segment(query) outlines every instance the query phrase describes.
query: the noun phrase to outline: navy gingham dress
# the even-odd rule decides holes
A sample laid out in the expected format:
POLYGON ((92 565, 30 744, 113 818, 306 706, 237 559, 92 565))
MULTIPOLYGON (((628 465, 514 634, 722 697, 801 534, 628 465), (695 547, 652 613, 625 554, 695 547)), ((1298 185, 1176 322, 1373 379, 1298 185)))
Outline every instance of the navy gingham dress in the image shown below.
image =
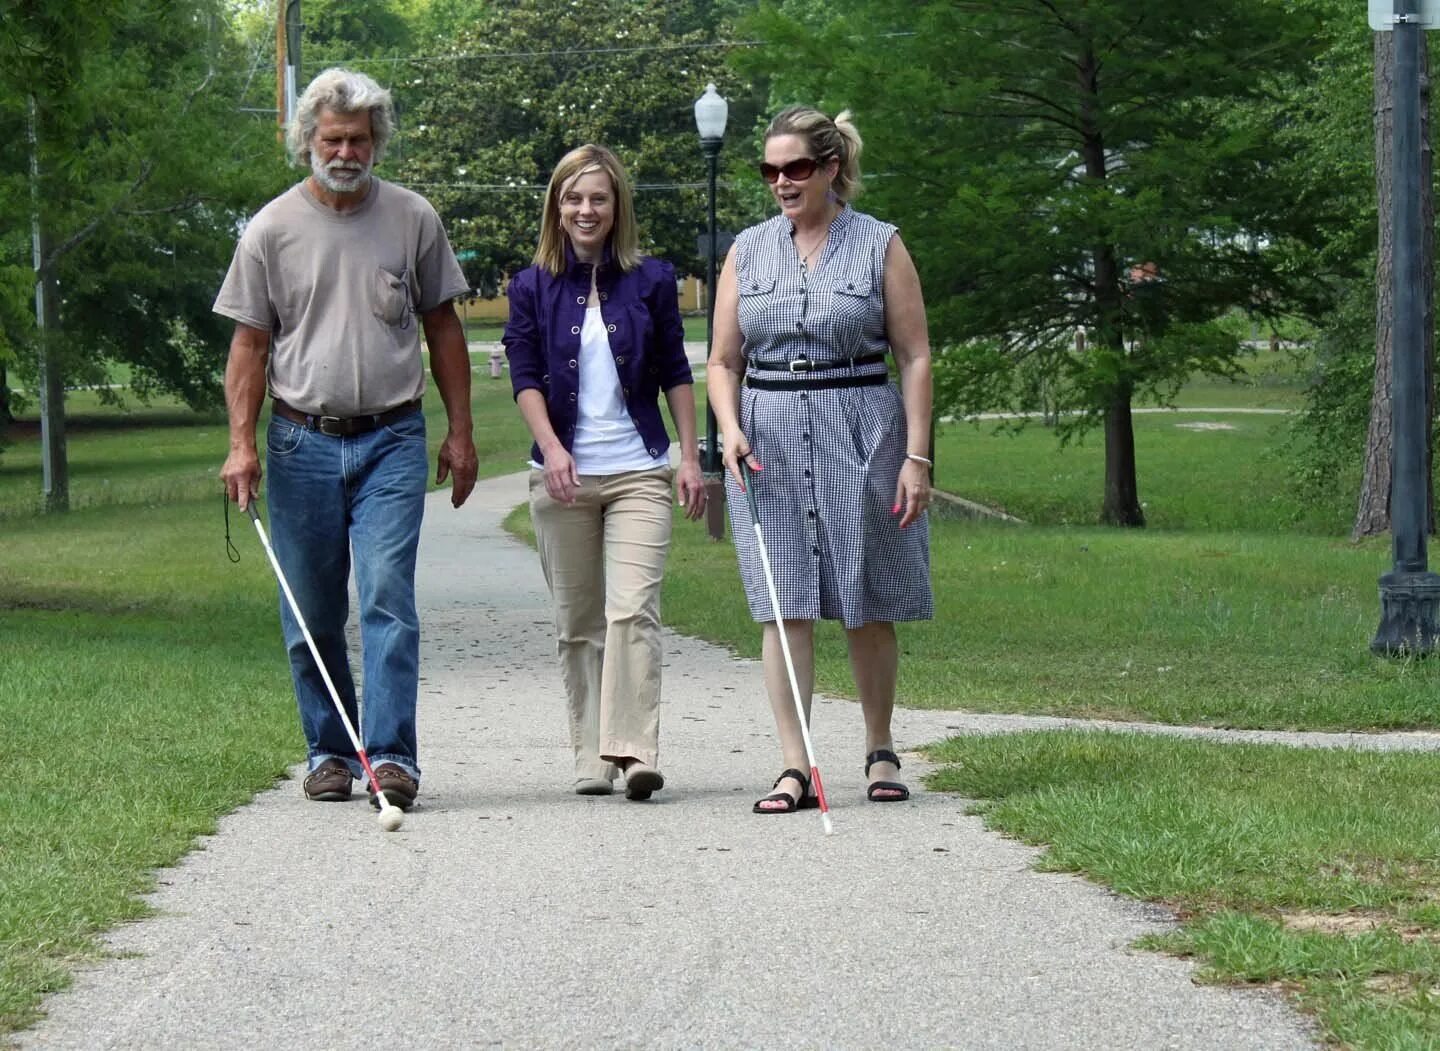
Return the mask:
MULTIPOLYGON (((836 619, 851 629, 868 623, 928 619, 934 614, 929 574, 929 520, 923 515, 903 531, 893 508, 898 477, 906 452, 906 423, 901 395, 893 384, 796 391, 741 388, 739 421, 763 470, 753 476, 759 515, 784 620, 836 619)), ((739 318, 748 375, 778 381, 887 373, 886 362, 854 366, 849 359, 888 351, 882 295, 885 251, 897 228, 845 206, 832 221, 825 250, 808 273, 793 244, 791 221, 781 215, 740 233, 734 251, 739 318), (818 366, 804 375, 776 370, 803 356, 818 366)), ((751 616, 760 623, 775 620, 763 573, 748 503, 732 477, 726 476, 731 525, 751 616)))

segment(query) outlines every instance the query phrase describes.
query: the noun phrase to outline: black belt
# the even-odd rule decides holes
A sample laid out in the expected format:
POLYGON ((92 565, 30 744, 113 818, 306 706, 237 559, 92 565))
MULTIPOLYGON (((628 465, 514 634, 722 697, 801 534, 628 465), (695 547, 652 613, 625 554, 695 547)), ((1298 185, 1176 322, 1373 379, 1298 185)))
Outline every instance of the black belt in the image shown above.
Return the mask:
POLYGON ((763 390, 812 390, 883 385, 889 382, 888 372, 865 375, 847 375, 830 378, 819 378, 790 380, 764 379, 751 375, 746 376, 745 383, 748 388, 763 390))
POLYGON ((803 373, 842 368, 851 368, 866 365, 879 364, 886 361, 886 353, 878 352, 850 358, 846 358, 835 361, 814 361, 804 356, 789 362, 772 364, 750 361, 748 365, 750 369, 762 371, 777 371, 795 373, 803 373))
POLYGON ((347 437, 369 432, 398 421, 420 409, 422 400, 415 399, 378 414, 343 417, 306 414, 278 399, 274 399, 272 407, 273 414, 329 436, 347 437))

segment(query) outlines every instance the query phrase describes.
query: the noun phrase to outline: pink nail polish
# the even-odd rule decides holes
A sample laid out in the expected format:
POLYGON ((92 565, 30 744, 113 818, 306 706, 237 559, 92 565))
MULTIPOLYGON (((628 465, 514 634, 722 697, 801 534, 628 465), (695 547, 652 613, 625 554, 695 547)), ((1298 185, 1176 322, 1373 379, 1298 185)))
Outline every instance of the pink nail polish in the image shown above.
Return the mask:
POLYGON ((900 506, 897 502, 892 508, 892 515, 898 513, 900 509, 900 506))

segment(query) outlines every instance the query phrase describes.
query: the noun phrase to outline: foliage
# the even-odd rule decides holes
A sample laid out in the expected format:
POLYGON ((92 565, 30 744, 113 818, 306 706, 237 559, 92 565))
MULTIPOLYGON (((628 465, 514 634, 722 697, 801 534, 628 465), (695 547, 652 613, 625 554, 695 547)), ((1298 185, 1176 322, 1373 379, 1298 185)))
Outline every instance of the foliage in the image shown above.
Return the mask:
MULTIPOLYGON (((404 117, 396 179, 428 196, 441 213, 473 285, 493 292, 506 274, 529 264, 537 241, 544 186, 556 161, 573 147, 592 140, 612 147, 627 165, 637 189, 637 209, 644 249, 672 260, 681 272, 704 272, 696 241, 705 228, 705 164, 693 120, 693 103, 711 80, 732 102, 732 126, 744 129, 754 122, 754 108, 746 113, 743 86, 723 64, 725 49, 714 44, 729 32, 722 17, 726 5, 660 0, 599 0, 586 4, 535 0, 496 6, 485 20, 458 30, 446 53, 396 72, 396 92, 404 117)), ((751 218, 736 215, 725 202, 720 224, 731 228, 751 218)))
POLYGON ((1298 416, 1286 451, 1293 466, 1292 486, 1312 506, 1334 502, 1340 495, 1353 511, 1355 482, 1364 457, 1375 364, 1377 214, 1374 159, 1374 34, 1345 0, 1303 0, 1304 5, 1327 22, 1326 44, 1306 72, 1283 80, 1283 105, 1295 116, 1281 129, 1283 148, 1313 159, 1293 172, 1299 194, 1314 194, 1319 186, 1336 198, 1343 220, 1329 226, 1322 254, 1327 269, 1345 277, 1330 309, 1318 318, 1314 368, 1305 411, 1298 416))
POLYGON ((350 60, 354 56, 408 55, 413 43, 412 22, 396 0, 369 0, 364 4, 356 4, 348 0, 302 0, 303 41, 301 55, 303 81, 326 66, 350 60))
MULTIPOLYGON (((862 206, 900 225, 924 280, 937 359, 937 406, 951 412, 1033 408, 1038 386, 1058 408, 1077 410, 1058 427, 1062 436, 1124 413, 1135 394, 1169 397, 1191 373, 1231 374, 1241 347, 1218 320, 1235 306, 1264 318, 1321 311, 1335 293, 1321 276, 1327 230, 1345 217, 1320 178, 1297 179, 1307 163, 1281 132, 1292 112, 1279 89, 1305 69, 1326 38, 1313 10, 1272 0, 1229 0, 1198 6, 1173 0, 1138 7, 1115 0, 1077 5, 1028 0, 1000 4, 840 0, 823 25, 805 24, 783 9, 767 8, 751 27, 771 45, 760 55, 740 55, 741 69, 775 69, 774 104, 801 98, 828 110, 855 108, 871 172, 862 206), (1090 335, 1084 354, 1074 350, 1077 328, 1090 335)), ((1137 524, 1139 507, 1112 506, 1108 485, 1105 519, 1137 524)), ((1108 442, 1107 453, 1124 473, 1123 450, 1108 442)))
POLYGON ((1312 507, 1332 503, 1342 496, 1353 514, 1354 482, 1364 455, 1375 366, 1375 283, 1358 281, 1349 288, 1335 308, 1322 319, 1322 327, 1314 345, 1316 362, 1303 411, 1296 418, 1285 450, 1292 466, 1291 488, 1312 507), (1345 492, 1336 492, 1339 487, 1349 485, 1345 492))
MULTIPOLYGON (((228 330, 210 311, 210 303, 228 264, 240 218, 281 185, 272 128, 235 113, 241 76, 253 56, 239 51, 220 0, 106 0, 85 6, 39 1, 7 4, 0 36, 0 129, 12 143, 24 144, 32 122, 38 141, 39 185, 33 196, 29 149, 10 149, 0 159, 0 229, 28 232, 36 209, 50 246, 43 264, 59 281, 61 333, 50 333, 52 355, 67 383, 103 382, 110 364, 127 363, 139 392, 171 391, 194 405, 214 403, 228 330)), ((21 378, 35 375, 34 324, 21 322, 12 297, 0 295, 7 343, 25 351, 17 364, 21 378)), ((30 268, 28 236, 0 239, 0 273, 30 268)))

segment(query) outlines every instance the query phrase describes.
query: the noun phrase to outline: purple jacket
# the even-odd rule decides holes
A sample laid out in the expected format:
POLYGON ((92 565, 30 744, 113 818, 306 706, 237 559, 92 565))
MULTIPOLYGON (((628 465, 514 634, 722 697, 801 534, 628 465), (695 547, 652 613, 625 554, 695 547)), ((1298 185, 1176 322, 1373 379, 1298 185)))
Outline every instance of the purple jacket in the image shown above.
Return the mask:
MULTIPOLYGON (((674 269, 670 264, 645 255, 636 269, 625 273, 612 265, 608 247, 596 278, 600 305, 626 406, 651 456, 664 456, 671 442, 658 406, 659 391, 694 382, 684 348, 674 269)), ((577 261, 567 244, 568 269, 557 276, 535 264, 516 275, 508 286, 509 316, 503 335, 515 396, 525 389, 537 389, 545 396, 550 422, 565 449, 572 452, 578 411, 580 337, 590 285, 590 265, 577 261)), ((543 462, 537 443, 531 450, 535 462, 543 462)))

